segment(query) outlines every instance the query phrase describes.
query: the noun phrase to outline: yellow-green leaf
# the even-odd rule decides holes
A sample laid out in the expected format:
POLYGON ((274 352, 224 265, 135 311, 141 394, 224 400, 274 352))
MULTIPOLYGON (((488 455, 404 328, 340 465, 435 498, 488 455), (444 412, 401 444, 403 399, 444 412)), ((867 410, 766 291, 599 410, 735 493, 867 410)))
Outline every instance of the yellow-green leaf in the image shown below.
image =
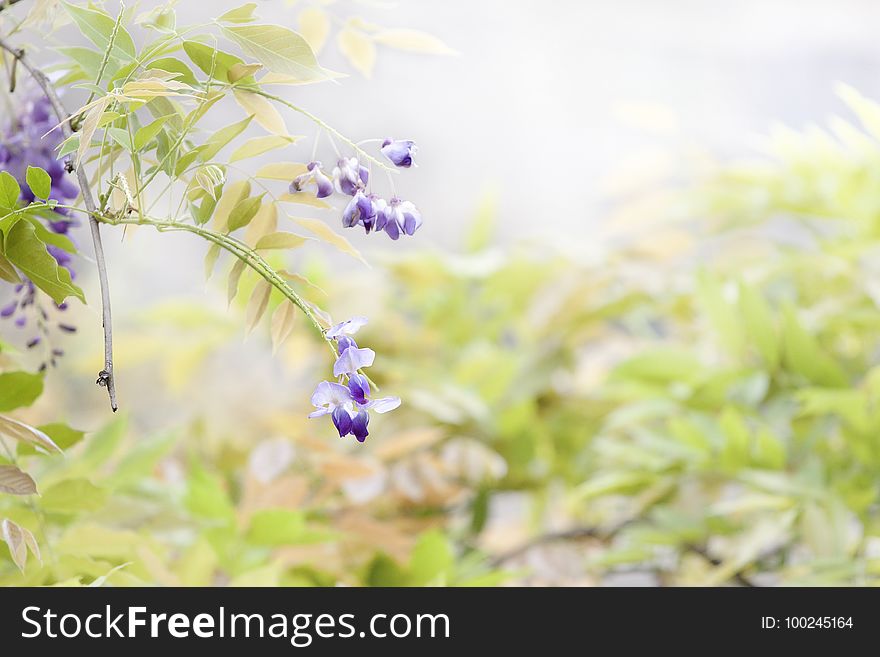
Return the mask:
POLYGON ((341 51, 356 70, 363 74, 367 78, 371 77, 376 59, 376 49, 375 44, 371 37, 361 31, 346 27, 337 34, 337 44, 341 51))
POLYGON ((227 284, 227 300, 229 305, 237 295, 239 282, 246 267, 246 261, 237 258, 229 274, 227 284))
POLYGON ((298 21, 300 32, 309 44, 315 53, 320 53, 325 43, 330 30, 330 22, 326 12, 318 7, 309 7, 300 12, 298 17, 298 21))
POLYGON ((295 306, 289 300, 285 299, 275 310, 272 316, 271 323, 271 331, 273 350, 274 353, 287 338, 292 331, 295 318, 295 306))
POLYGON ((246 329, 249 334, 259 322, 266 310, 268 303, 272 287, 266 280, 261 278, 257 284, 253 291, 246 310, 246 329))
POLYGON ((232 153, 229 159, 230 163, 258 156, 263 154, 286 146, 294 142, 296 138, 277 135, 270 135, 272 136, 257 137, 250 139, 244 143, 232 153))
POLYGON ((289 136, 284 120, 278 110, 268 99, 254 92, 236 89, 233 93, 235 101, 249 114, 253 115, 258 124, 271 133, 281 136, 289 136))
POLYGON ((294 178, 307 172, 307 167, 304 163, 288 162, 277 162, 265 165, 257 170, 255 177, 259 178, 284 181, 290 183, 294 178))
POLYGON ((280 249, 297 248, 310 239, 308 238, 288 232, 276 232, 264 236, 258 241, 255 247, 256 250, 267 250, 280 249))
POLYGON ((321 240, 335 247, 342 252, 347 254, 359 260, 365 264, 368 264, 359 251, 344 237, 337 233, 325 223, 320 220, 311 218, 293 217, 289 215, 287 216, 301 226, 305 228, 314 234, 321 240))
POLYGON ((249 26, 222 27, 223 32, 240 46, 244 52, 261 62, 270 70, 304 80, 326 79, 327 75, 319 65, 313 51, 306 40, 300 35, 286 28, 275 25, 247 25, 249 26))
POLYGON ((228 185, 224 190, 220 198, 214 211, 212 223, 215 231, 223 233, 227 232, 228 220, 231 212, 240 201, 250 196, 251 186, 249 181, 238 181, 228 185))

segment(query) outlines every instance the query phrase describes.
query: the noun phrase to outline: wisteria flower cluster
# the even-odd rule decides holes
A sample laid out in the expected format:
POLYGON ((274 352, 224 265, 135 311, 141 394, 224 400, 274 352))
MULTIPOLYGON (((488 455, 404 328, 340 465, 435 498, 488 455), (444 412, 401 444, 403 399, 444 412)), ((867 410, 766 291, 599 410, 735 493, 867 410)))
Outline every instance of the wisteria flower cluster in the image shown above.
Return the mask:
POLYGON ((401 403, 400 397, 390 397, 371 399, 371 388, 368 378, 361 373, 361 369, 372 365, 375 359, 375 353, 372 349, 359 347, 352 336, 369 321, 364 317, 356 317, 335 325, 326 331, 324 335, 336 341, 338 357, 334 364, 333 373, 338 378, 338 382, 324 381, 319 383, 310 401, 318 409, 309 415, 311 419, 329 414, 340 436, 353 435, 360 442, 364 442, 369 433, 370 409, 381 414, 396 409, 401 403))
MULTIPOLYGON (((316 198, 326 198, 337 192, 352 197, 343 211, 342 220, 343 226, 347 228, 362 226, 367 234, 373 231, 384 232, 394 241, 402 235, 412 236, 422 224, 421 214, 413 203, 393 196, 388 201, 370 191, 370 171, 355 157, 341 157, 328 177, 319 161, 312 161, 307 166, 307 172, 294 179, 290 185, 290 193, 301 193, 308 185, 314 185, 316 198)), ((417 147, 413 141, 387 139, 382 142, 381 153, 397 167, 408 168, 412 166, 417 147)))
MULTIPOLYGON (((21 200, 27 203, 37 200, 26 179, 28 166, 37 166, 46 171, 51 179, 51 198, 39 200, 66 203, 77 198, 79 190, 65 166, 54 154, 62 139, 55 127, 50 101, 44 96, 38 96, 23 103, 21 111, 4 128, 0 138, 0 170, 6 171, 16 179, 21 189, 21 200)), ((15 286, 15 298, 0 309, 0 318, 11 318, 19 329, 31 325, 35 332, 27 343, 27 348, 34 348, 48 338, 51 326, 50 314, 42 305, 34 283, 24 277, 23 282, 15 286)), ((66 208, 54 207, 52 219, 47 222, 47 228, 54 233, 66 235, 77 222, 71 218, 66 208)), ((75 277, 71 255, 63 249, 49 243, 47 250, 59 264, 70 272, 71 278, 75 277)), ((58 349, 51 349, 42 369, 64 353, 58 349)), ((62 332, 74 332, 76 327, 58 322, 55 326, 62 332)), ((67 305, 53 304, 56 310, 64 311, 67 305)))

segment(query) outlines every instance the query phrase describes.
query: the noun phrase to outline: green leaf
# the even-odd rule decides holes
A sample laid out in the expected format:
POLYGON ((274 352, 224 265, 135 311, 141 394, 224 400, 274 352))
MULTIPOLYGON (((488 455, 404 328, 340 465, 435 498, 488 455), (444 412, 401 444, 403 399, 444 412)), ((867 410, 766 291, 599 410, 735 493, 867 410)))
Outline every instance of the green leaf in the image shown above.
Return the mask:
POLYGON ((384 554, 377 554, 368 565, 364 577, 364 584, 371 587, 400 587, 409 585, 409 578, 407 572, 396 562, 388 556, 384 554))
MULTIPOLYGON (((69 449, 81 441, 86 434, 70 427, 62 422, 52 422, 54 423, 42 425, 36 428, 41 431, 52 439, 52 441, 62 449, 69 449)), ((30 448, 25 445, 21 445, 18 451, 20 455, 24 453, 30 448)))
POLYGON ((217 21, 232 23, 245 23, 254 20, 254 12, 257 6, 256 3, 248 3, 229 11, 217 18, 217 21))
POLYGON ((229 159, 230 163, 245 159, 252 158, 283 147, 295 142, 295 138, 291 137, 276 135, 271 135, 252 138, 244 143, 233 152, 229 159))
POLYGON ((43 376, 22 371, 13 371, 0 374, 0 413, 29 406, 40 396, 43 390, 43 376))
POLYGON ((259 196, 244 199, 238 202, 230 214, 227 224, 228 231, 231 232, 248 224, 258 212, 261 206, 264 193, 259 196))
POLYGON ((846 386, 846 375, 837 362, 823 350, 816 338, 801 325, 794 309, 788 306, 783 313, 781 342, 783 347, 783 358, 787 369, 802 376, 813 383, 833 387, 846 386))
POLYGON ((225 127, 214 133, 205 144, 198 154, 201 161, 209 161, 213 159, 219 151, 237 136, 243 132, 253 119, 253 116, 249 116, 244 119, 231 125, 225 127))
POLYGON ((21 192, 20 186, 14 177, 5 170, 0 173, 0 210, 10 211, 16 209, 21 192))
POLYGON ((255 246, 255 250, 265 250, 282 249, 297 248, 307 242, 309 238, 287 232, 274 232, 260 238, 255 246))
POLYGON ((246 538, 251 544, 272 547, 285 545, 304 544, 333 540, 334 535, 328 532, 316 531, 307 526, 305 515, 300 512, 283 509, 267 509, 256 512, 252 517, 246 538))
MULTIPOLYGON (((79 27, 81 32, 101 50, 106 52, 117 21, 105 12, 92 8, 81 7, 68 3, 64 3, 65 9, 79 27)), ((133 40, 125 28, 120 25, 110 54, 117 59, 126 60, 135 59, 136 52, 133 40)))
POLYGON ((126 129, 114 127, 109 127, 104 129, 109 137, 126 151, 129 152, 133 152, 134 148, 132 143, 130 134, 126 129))
POLYGON ((46 171, 38 167, 28 166, 26 174, 26 181, 35 197, 42 199, 48 199, 51 192, 51 178, 46 171))
POLYGON ((740 288, 739 310, 750 340, 755 346, 766 364, 771 370, 775 370, 779 360, 779 347, 776 327, 773 320, 769 305, 762 294, 753 287, 742 284, 740 288))
POLYGON ((176 58, 167 57, 154 60, 149 63, 147 67, 150 69, 157 69, 172 73, 180 74, 176 79, 191 86, 196 86, 198 82, 191 68, 182 61, 176 58))
MULTIPOLYGON (((76 253, 76 247, 72 240, 65 235, 53 232, 46 227, 38 218, 26 215, 22 218, 34 227, 37 238, 48 245, 54 246, 70 253, 76 253)), ((29 206, 33 208, 37 206, 29 206)))
POLYGON ((65 513, 93 512, 103 507, 106 502, 108 494, 106 490, 98 487, 85 478, 72 478, 60 482, 52 486, 43 493, 40 500, 40 504, 43 509, 50 512, 65 513))
POLYGON ((416 545, 411 556, 409 569, 412 580, 411 584, 415 586, 425 586, 448 577, 454 563, 454 556, 449 542, 441 532, 434 530, 423 534, 416 545))
POLYGON ((214 268, 221 252, 221 248, 219 244, 212 244, 205 256, 204 263, 204 273, 206 281, 210 279, 213 273, 214 268))
POLYGON ((328 79, 328 75, 320 66, 313 51, 306 40, 296 32, 277 25, 250 25, 234 27, 222 27, 223 32, 233 40, 237 42, 244 52, 261 62, 271 71, 291 76, 303 81, 310 81, 328 79))
MULTIPOLYGON (((230 69, 237 65, 245 65, 244 61, 236 56, 195 41, 185 41, 183 44, 184 50, 194 64, 207 75, 212 75, 213 68, 213 79, 223 82, 227 82, 230 69)), ((241 84, 255 84, 255 80, 251 74, 240 80, 241 84)))
POLYGON ((333 246, 342 252, 366 264, 368 263, 361 254, 346 238, 335 231, 322 220, 308 217, 295 217, 287 215, 292 220, 318 237, 320 240, 333 246))
POLYGON ((81 289, 72 283, 70 272, 59 265, 46 249, 46 244, 37 237, 34 227, 29 223, 20 221, 14 225, 7 236, 5 256, 39 288, 46 293, 59 305, 69 296, 75 296, 85 303, 85 298, 81 289))
POLYGON ((102 59, 102 53, 92 48, 82 47, 64 47, 57 50, 69 58, 79 66, 90 81, 96 79, 99 71, 102 59))
POLYGON ((150 123, 138 129, 134 136, 134 148, 135 152, 140 152, 153 140, 162 129, 165 124, 173 115, 166 115, 156 119, 150 123))
POLYGON ((191 474, 188 483, 187 490, 184 500, 185 507, 195 516, 213 520, 218 520, 231 524, 235 518, 235 510, 219 478, 209 473, 197 462, 193 461, 191 474))
POLYGON ((0 254, 0 280, 15 284, 21 283, 21 279, 18 274, 18 273, 14 267, 4 255, 0 254))

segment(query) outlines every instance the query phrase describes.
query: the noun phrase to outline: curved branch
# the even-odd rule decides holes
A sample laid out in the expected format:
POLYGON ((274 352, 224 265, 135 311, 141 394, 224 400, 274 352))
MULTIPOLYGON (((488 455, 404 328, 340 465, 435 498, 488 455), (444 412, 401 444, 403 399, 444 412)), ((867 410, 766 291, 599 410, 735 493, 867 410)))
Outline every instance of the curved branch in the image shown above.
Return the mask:
MULTIPOLYGON (((112 324, 109 286, 104 251, 100 231, 100 226, 96 218, 98 208, 90 188, 87 174, 82 166, 77 166, 75 170, 84 204, 89 216, 89 223, 101 289, 105 366, 98 375, 97 384, 107 388, 111 406, 114 412, 118 409, 113 368, 113 347, 112 324)), ((68 122, 68 115, 48 77, 27 58, 23 50, 16 48, 0 36, 0 49, 7 51, 31 76, 47 97, 60 123, 60 128, 66 140, 74 133, 68 122)))
MULTIPOLYGON (((603 531, 593 526, 574 527, 567 530, 542 534, 528 541, 509 551, 496 556, 489 561, 490 565, 495 568, 501 567, 506 562, 520 557, 537 547, 558 542, 575 541, 586 539, 594 539, 602 541, 606 541, 615 536, 622 529, 632 523, 626 522, 610 530, 603 531)), ((723 562, 709 553, 705 548, 691 543, 686 543, 681 546, 682 551, 692 553, 699 556, 712 566, 720 566, 723 562)), ((730 578, 743 587, 758 587, 745 573, 745 569, 740 569, 731 574, 730 578)))

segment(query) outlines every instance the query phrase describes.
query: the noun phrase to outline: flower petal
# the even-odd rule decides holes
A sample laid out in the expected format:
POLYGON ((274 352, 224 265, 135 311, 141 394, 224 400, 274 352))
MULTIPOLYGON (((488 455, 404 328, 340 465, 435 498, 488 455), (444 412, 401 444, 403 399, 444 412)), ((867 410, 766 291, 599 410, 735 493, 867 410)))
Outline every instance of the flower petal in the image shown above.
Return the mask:
POLYGON ((375 358, 375 352, 371 349, 350 347, 343 351, 337 360, 334 365, 334 376, 340 376, 343 374, 351 374, 356 373, 360 368, 371 366, 375 358))
POLYGON ((389 412, 397 408, 401 405, 401 399, 398 397, 388 397, 375 400, 371 400, 365 407, 380 414, 389 412))

